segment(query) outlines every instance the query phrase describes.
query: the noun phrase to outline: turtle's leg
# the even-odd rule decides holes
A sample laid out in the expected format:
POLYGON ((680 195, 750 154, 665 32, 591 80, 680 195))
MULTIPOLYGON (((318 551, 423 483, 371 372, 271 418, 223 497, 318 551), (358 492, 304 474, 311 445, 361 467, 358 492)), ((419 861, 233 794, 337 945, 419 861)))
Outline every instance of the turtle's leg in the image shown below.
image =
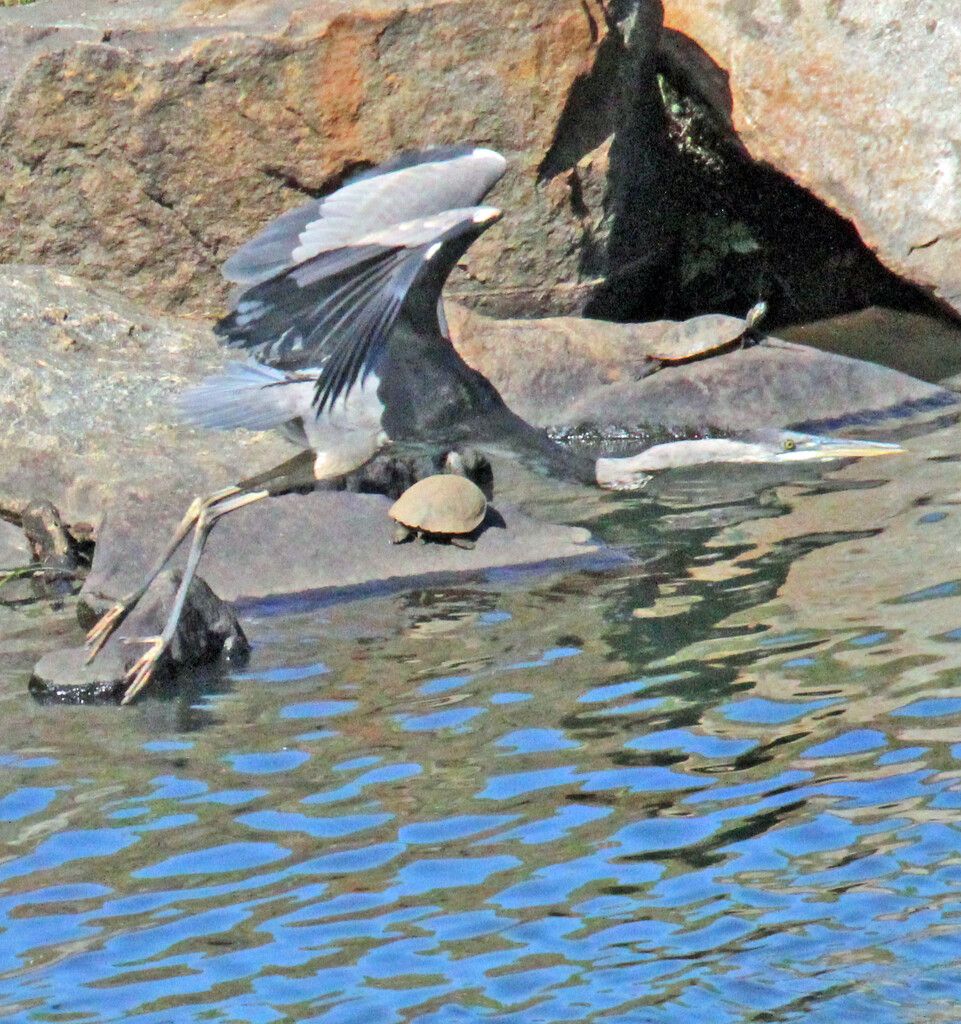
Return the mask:
POLYGON ((635 373, 634 380, 640 380, 661 370, 667 365, 663 360, 659 359, 655 356, 647 356, 643 357, 643 361, 635 373))
POLYGON ((467 550, 473 550, 476 546, 476 542, 463 535, 452 535, 450 538, 451 545, 467 550))
POLYGON ((391 544, 399 544, 404 543, 414 538, 416 532, 404 524, 397 522, 394 528, 391 539, 391 544))

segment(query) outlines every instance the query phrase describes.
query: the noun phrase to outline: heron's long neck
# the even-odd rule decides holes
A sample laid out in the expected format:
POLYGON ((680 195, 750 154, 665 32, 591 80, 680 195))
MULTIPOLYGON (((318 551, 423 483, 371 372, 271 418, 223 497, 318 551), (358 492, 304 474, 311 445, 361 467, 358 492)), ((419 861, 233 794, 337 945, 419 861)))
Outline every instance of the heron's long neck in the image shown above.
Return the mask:
POLYGON ((378 368, 381 383, 378 394, 385 407, 382 423, 389 436, 396 441, 425 441, 440 444, 471 443, 492 443, 510 450, 522 459, 563 477, 589 481, 594 479, 593 461, 562 447, 511 411, 487 377, 468 366, 438 329, 435 304, 428 309, 426 299, 418 306, 405 307, 397 320, 378 368))

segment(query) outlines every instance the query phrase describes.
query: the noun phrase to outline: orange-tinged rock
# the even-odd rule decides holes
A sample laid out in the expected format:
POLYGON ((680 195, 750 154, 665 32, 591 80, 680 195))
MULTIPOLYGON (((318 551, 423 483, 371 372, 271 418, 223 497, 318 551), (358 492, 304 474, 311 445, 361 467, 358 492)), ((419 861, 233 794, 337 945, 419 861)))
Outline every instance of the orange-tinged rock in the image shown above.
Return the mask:
POLYGON ((773 165, 853 221, 865 242, 891 270, 927 288, 955 310, 961 311, 961 155, 957 144, 961 78, 956 66, 961 37, 961 12, 954 0, 929 0, 922 9, 901 0, 847 0, 843 2, 733 3, 723 0, 663 0, 667 46, 717 107, 729 102, 733 126, 753 156, 773 165), (729 100, 719 71, 728 73, 729 100))
POLYGON ((330 186, 358 167, 378 162, 400 149, 464 141, 495 147, 509 159, 509 172, 491 197, 509 216, 470 251, 453 289, 469 293, 478 283, 518 304, 550 305, 552 283, 576 281, 580 222, 564 193, 538 187, 537 174, 573 84, 591 67, 606 24, 596 0, 432 0, 419 4, 334 0, 192 0, 186 3, 84 5, 75 0, 0 9, 0 154, 0 261, 48 264, 122 287, 128 294, 169 310, 219 313, 227 291, 217 272, 223 259, 268 220, 330 186))

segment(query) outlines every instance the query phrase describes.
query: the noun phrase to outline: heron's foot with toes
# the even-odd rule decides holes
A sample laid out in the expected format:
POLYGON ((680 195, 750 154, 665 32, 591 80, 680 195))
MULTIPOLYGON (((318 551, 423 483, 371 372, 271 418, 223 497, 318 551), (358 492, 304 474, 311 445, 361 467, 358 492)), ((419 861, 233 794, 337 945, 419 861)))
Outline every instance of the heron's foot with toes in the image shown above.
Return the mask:
POLYGON ((127 685, 121 704, 128 704, 136 694, 148 684, 160 658, 169 645, 169 639, 163 635, 156 636, 139 638, 135 637, 124 638, 124 643, 131 644, 145 644, 149 647, 128 670, 123 680, 127 685))
POLYGON ((86 661, 88 665, 101 650, 107 641, 129 612, 131 606, 124 602, 119 602, 109 609, 91 628, 86 635, 85 642, 89 650, 86 661))

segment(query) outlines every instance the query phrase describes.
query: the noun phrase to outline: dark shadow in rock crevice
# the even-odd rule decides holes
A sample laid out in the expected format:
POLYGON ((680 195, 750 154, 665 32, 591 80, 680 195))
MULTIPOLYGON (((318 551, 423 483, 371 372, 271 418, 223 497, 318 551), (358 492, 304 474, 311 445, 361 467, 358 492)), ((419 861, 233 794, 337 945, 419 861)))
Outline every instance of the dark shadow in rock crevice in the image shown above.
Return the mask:
POLYGON ((607 248, 608 278, 585 308, 588 316, 627 322, 684 318, 711 310, 741 315, 761 297, 769 303, 767 327, 819 319, 876 305, 945 318, 945 309, 924 291, 889 271, 865 245, 852 224, 773 167, 753 161, 732 129, 729 77, 692 39, 658 25, 655 46, 644 45, 636 23, 622 66, 624 104, 610 150, 610 174, 606 207, 611 222, 607 248))

